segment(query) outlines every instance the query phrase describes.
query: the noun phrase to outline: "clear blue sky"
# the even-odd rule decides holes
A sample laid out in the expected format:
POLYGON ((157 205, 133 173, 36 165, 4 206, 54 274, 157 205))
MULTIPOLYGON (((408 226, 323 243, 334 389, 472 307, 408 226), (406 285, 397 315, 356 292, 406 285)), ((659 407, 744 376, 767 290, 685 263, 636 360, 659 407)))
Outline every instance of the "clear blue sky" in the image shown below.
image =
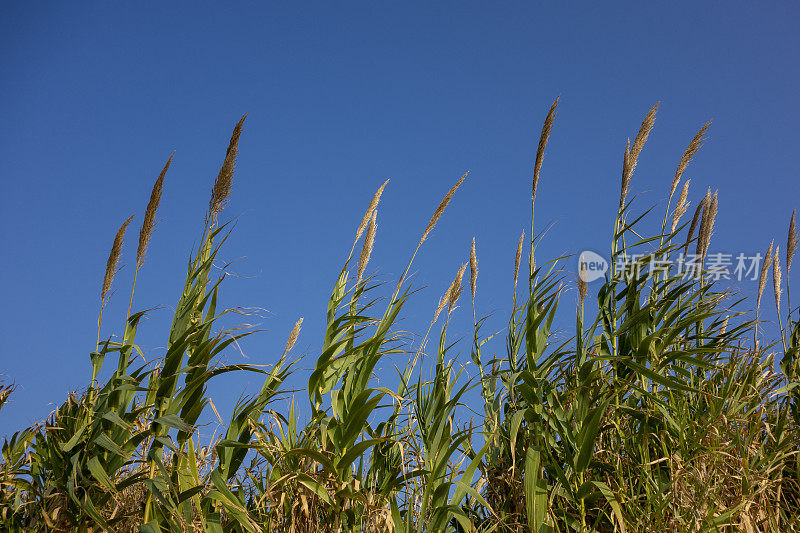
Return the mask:
MULTIPOLYGON (((160 355, 191 247, 199 236, 209 192, 235 121, 248 111, 233 194, 226 215, 240 217, 223 257, 238 260, 224 290, 224 304, 268 308, 260 324, 266 331, 244 345, 248 363, 273 363, 296 318, 306 317, 296 353, 319 347, 326 298, 369 198, 384 179, 391 178, 378 214, 379 230, 372 263, 383 279, 396 279, 440 197, 467 169, 471 173, 416 263, 415 286, 424 287, 408 308, 408 329, 420 330, 476 236, 480 261, 479 313, 497 313, 490 329, 502 327, 507 316, 515 243, 528 222, 530 175, 541 123, 553 98, 561 94, 561 104, 543 168, 537 207, 539 228, 555 223, 540 251, 541 258, 586 249, 606 250, 619 191, 620 164, 626 138, 634 135, 645 112, 657 100, 663 104, 633 183, 643 208, 664 200, 679 156, 700 125, 713 118, 708 142, 688 171, 695 205, 707 187, 719 188, 720 212, 713 248, 734 253, 762 251, 773 237, 783 246, 789 214, 800 205, 798 174, 800 7, 792 2, 557 2, 379 2, 227 3, 15 2, 0 7, 0 153, 3 196, 0 373, 20 388, 0 417, 0 436, 45 417, 69 392, 85 386, 89 377, 88 354, 94 342, 100 283, 113 233, 130 213, 137 212, 116 294, 106 312, 106 335, 120 329, 127 301, 135 237, 154 178, 171 152, 175 150, 149 258, 139 277, 137 308, 161 306, 143 326, 140 339, 152 356, 160 355)), ((217 384, 223 417, 243 389, 253 393, 258 384, 248 377, 217 384)), ((463 307, 454 318, 456 331, 468 335, 472 315, 463 307)), ((290 386, 303 388, 305 375, 301 370, 290 386)), ((564 299, 565 316, 570 318, 573 296, 564 299)), ((240 363, 243 357, 232 351, 225 360, 240 363)))

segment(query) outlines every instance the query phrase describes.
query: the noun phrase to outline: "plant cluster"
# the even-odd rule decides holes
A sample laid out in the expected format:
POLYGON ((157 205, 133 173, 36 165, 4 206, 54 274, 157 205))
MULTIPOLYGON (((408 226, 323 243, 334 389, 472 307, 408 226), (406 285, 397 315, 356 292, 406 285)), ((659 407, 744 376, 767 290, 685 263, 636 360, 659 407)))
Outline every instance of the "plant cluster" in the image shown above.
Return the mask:
MULTIPOLYGON (((301 420, 293 398, 287 411, 274 410, 295 361, 290 355, 301 331, 301 318, 271 367, 220 363, 220 355, 253 330, 219 327, 220 319, 236 310, 217 308, 225 273, 214 266, 230 227, 219 219, 230 195, 244 117, 236 126, 212 192, 199 245, 191 257, 162 358, 137 366, 136 332, 146 311, 132 312, 137 273, 144 265, 171 156, 156 182, 140 229, 130 301, 122 335, 102 337, 103 309, 111 294, 130 218, 116 232, 102 285, 96 347, 90 353, 91 378, 85 390, 70 396, 46 421, 4 440, 0 468, 0 530, 58 531, 363 532, 800 531, 800 362, 800 312, 789 304, 788 278, 798 241, 792 214, 783 270, 778 248, 771 245, 759 281, 755 319, 747 318, 745 304, 706 275, 686 278, 673 269, 646 268, 692 247, 701 258, 708 254, 718 208, 717 194, 706 193, 689 221, 682 221, 689 205, 689 179, 679 190, 686 168, 703 143, 707 123, 691 141, 677 166, 660 232, 643 237, 644 214, 633 214, 629 192, 636 165, 656 118, 656 104, 624 151, 620 199, 613 222, 610 269, 591 298, 584 277, 572 281, 563 268, 565 257, 537 265, 533 208, 545 151, 558 107, 554 101, 545 121, 533 169, 531 231, 521 236, 516 252, 510 313, 505 335, 485 335, 475 304, 479 260, 474 239, 467 258, 442 296, 421 345, 414 348, 396 323, 413 292, 408 270, 466 176, 461 178, 438 205, 400 279, 386 287, 366 273, 377 230, 377 210, 386 182, 375 193, 357 229, 351 250, 333 284, 321 348, 307 382, 309 416, 301 420), (250 371, 264 377, 259 393, 240 400, 216 441, 204 447, 196 429, 213 404, 206 388, 217 375, 250 371), (449 339, 448 325, 468 285, 475 331, 467 348, 449 339), (781 338, 772 343, 762 341, 757 310, 771 274, 781 338), (574 336, 561 343, 552 332, 566 288, 577 286, 574 336), (387 358, 406 361, 397 371, 396 387, 388 388, 375 378, 376 365, 387 358), (479 390, 484 414, 477 425, 460 415, 472 388, 479 390), (616 258, 635 254, 641 268, 618 270, 616 258), (117 367, 104 383, 97 378, 109 358, 117 367), (480 373, 473 381, 463 377, 464 364, 474 364, 480 373)), ((14 389, 1 386, 0 409, 14 389)))

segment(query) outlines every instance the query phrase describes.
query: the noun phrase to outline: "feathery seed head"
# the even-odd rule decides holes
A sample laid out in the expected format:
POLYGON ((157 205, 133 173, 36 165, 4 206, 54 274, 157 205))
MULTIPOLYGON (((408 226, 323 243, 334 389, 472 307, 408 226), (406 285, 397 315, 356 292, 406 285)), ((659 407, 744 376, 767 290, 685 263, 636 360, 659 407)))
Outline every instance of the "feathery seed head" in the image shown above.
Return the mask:
POLYGON ((705 196, 702 201, 698 205, 694 213, 693 218, 688 231, 687 236, 686 242, 684 248, 684 255, 688 254, 688 247, 691 242, 696 228, 704 210, 706 205, 707 198, 705 196))
POLYGON ((120 227, 116 233, 108 259, 105 273, 101 290, 101 301, 105 301, 111 288, 115 276, 118 270, 119 261, 127 227, 133 218, 132 214, 120 227))
POLYGON ((624 153, 623 160, 623 166, 620 201, 620 210, 624 207, 626 198, 628 193, 632 174, 632 169, 630 168, 631 162, 630 139, 628 139, 624 153))
POLYGON ((712 121, 708 121, 704 125, 694 137, 689 144, 683 154, 679 162, 671 187, 670 194, 670 199, 674 194, 682 175, 692 159, 702 146, 706 139, 704 136, 712 121))
POLYGON ((371 217, 369 222, 365 239, 359 259, 357 278, 357 284, 361 282, 365 270, 373 249, 376 230, 376 225, 377 209, 373 209, 371 217))
POLYGON ((718 206, 718 195, 716 190, 711 200, 706 226, 701 226, 702 235, 701 236, 703 247, 701 251, 702 258, 706 256, 710 245, 710 240, 713 233, 715 218, 717 214, 718 206))
POLYGON ((654 124, 657 110, 661 102, 657 102, 648 112, 643 120, 643 121, 631 147, 632 165, 634 167, 643 148, 648 138, 654 124))
POLYGON ((478 264, 476 250, 475 238, 473 238, 470 250, 470 283, 471 293, 473 301, 474 301, 476 293, 476 286, 478 270, 478 264))
POLYGON ((442 200, 431 218, 419 242, 418 246, 420 247, 434 227, 457 190, 463 182, 468 174, 467 171, 448 192, 442 200))
POLYGON ((514 273, 514 288, 516 293, 516 291, 521 258, 522 250, 525 234, 524 229, 519 240, 516 252, 515 260, 514 273))
POLYGON ((437 309, 434 315, 433 322, 434 324, 438 319, 439 315, 449 301, 449 296, 450 288, 448 288, 440 299, 437 305, 437 309))
POLYGON ((672 233, 676 230, 681 218, 687 210, 689 204, 688 199, 688 192, 691 179, 690 179, 685 182, 673 215, 672 224, 672 233))
POLYGON ((586 298, 588 290, 588 283, 584 280, 585 275, 581 275, 586 271, 586 266, 582 260, 580 263, 580 270, 577 282, 581 306, 583 304, 586 298))
POLYGON ((703 210, 700 222, 696 247, 696 255, 700 258, 702 257, 705 246, 705 238, 708 234, 708 230, 707 228, 710 220, 710 216, 712 199, 710 188, 709 188, 703 201, 703 210))
POLYGON ((459 269, 448 291, 448 314, 450 313, 456 304, 462 292, 462 281, 467 265, 465 262, 459 269))
POLYGON ((151 192, 151 196, 146 209, 143 222, 139 234, 139 239, 137 251, 136 264, 137 268, 141 266, 144 262, 147 248, 151 239, 153 231, 155 227, 155 218, 163 190, 163 184, 166 173, 171 163, 174 153, 172 153, 166 163, 156 181, 151 192))
POLYGON ((356 242, 360 238, 367 226, 372 216, 372 212, 374 211, 379 203, 382 193, 387 184, 388 184, 389 180, 387 179, 375 193, 361 222, 357 231, 356 238, 356 242))
POLYGON ((208 214, 209 222, 213 224, 218 214, 225 206, 230 196, 232 187, 232 179, 235 169, 238 152, 238 144, 243 124, 248 114, 244 114, 234 128, 224 160, 214 184, 209 204, 208 214))
POLYGON ((760 303, 767 281, 767 274, 773 260, 773 248, 774 240, 770 244, 760 272, 757 296, 756 312, 760 307, 760 303))
POLYGON ((779 246, 776 246, 772 261, 773 271, 773 285, 776 308, 779 315, 780 315, 780 302, 782 293, 781 284, 781 272, 779 250, 779 246))
POLYGON ((291 332, 289 337, 285 348, 284 353, 288 353, 293 347, 298 339, 300 330, 303 322, 303 317, 301 317, 295 324, 291 332))
POLYGON ((539 177, 545 150, 547 145, 554 120, 558 103, 560 97, 557 97, 551 106, 543 125, 537 150, 532 185, 532 200, 535 200, 538 186, 539 177))
POLYGON ((638 162, 638 158, 648 138, 654 124, 657 110, 661 102, 657 102, 647 113, 632 144, 628 140, 628 147, 626 147, 623 164, 623 172, 620 205, 620 210, 624 205, 629 189, 631 178, 638 162))
POLYGON ((787 275, 789 273, 798 244, 798 233, 796 229, 795 216, 795 211, 793 211, 790 222, 787 243, 786 257, 787 275))

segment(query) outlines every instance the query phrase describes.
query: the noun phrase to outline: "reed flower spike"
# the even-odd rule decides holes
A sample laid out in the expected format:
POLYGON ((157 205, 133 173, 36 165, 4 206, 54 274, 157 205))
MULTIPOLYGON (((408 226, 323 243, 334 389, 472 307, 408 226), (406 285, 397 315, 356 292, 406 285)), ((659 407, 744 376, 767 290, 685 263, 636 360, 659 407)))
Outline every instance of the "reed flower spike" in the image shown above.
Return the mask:
POLYGON ((469 173, 465 173, 451 189, 447 193, 438 206, 431 218, 419 242, 418 247, 424 242, 429 234, 433 229, 457 190, 463 182, 468 174, 469 173))
POLYGON ((248 114, 244 114, 234 128, 224 160, 217 177, 213 186, 208 210, 209 214, 209 222, 213 225, 219 213, 226 205, 231 193, 232 187, 232 178, 234 173, 237 160, 239 139, 241 134, 243 124, 248 114))
POLYGON ((108 295, 119 267, 119 261, 126 231, 129 224, 132 220, 134 215, 131 215, 119 228, 115 236, 110 253, 108 258, 104 277, 101 290, 101 300, 104 302, 108 295))
POLYGON ((142 266, 144 262, 148 246, 155 228, 155 219, 163 190, 163 184, 166 173, 170 166, 174 153, 169 158, 162 170, 155 183, 151 192, 151 196, 146 209, 144 219, 139 234, 139 239, 137 251, 136 264, 137 268, 142 266))
POLYGON ((671 199, 678 187, 681 177, 694 156, 700 149, 703 145, 706 139, 704 136, 712 121, 708 121, 701 128, 688 145, 681 158, 677 167, 670 191, 670 199, 671 199))

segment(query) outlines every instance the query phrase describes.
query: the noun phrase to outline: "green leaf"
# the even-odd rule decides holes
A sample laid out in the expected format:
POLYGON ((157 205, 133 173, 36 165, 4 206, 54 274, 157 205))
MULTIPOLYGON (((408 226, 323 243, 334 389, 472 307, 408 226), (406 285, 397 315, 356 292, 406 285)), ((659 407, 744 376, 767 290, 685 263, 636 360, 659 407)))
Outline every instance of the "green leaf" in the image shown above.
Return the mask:
POLYGON ((580 447, 580 451, 575 466, 577 472, 583 472, 586 468, 592 455, 600 425, 603 416, 610 399, 606 399, 601 405, 590 410, 587 414, 586 418, 582 424, 580 436, 582 440, 580 447))
POLYGON ((524 476, 524 484, 526 513, 529 526, 534 533, 538 533, 541 531, 546 511, 547 501, 547 494, 546 481, 540 477, 541 461, 540 451, 533 447, 529 447, 526 453, 524 476))
POLYGON ((671 389, 698 393, 702 392, 697 389, 684 384, 673 379, 659 374, 644 366, 632 361, 622 361, 625 365, 654 382, 671 389))
POLYGON ((108 490, 115 493, 117 492, 116 488, 104 469, 100 463, 99 459, 95 456, 87 461, 87 467, 94 478, 103 486, 108 490))
POLYGON ((192 426, 183 421, 178 415, 174 414, 168 414, 163 416, 156 419, 155 423, 170 427, 186 433, 191 433, 193 430, 192 426))

